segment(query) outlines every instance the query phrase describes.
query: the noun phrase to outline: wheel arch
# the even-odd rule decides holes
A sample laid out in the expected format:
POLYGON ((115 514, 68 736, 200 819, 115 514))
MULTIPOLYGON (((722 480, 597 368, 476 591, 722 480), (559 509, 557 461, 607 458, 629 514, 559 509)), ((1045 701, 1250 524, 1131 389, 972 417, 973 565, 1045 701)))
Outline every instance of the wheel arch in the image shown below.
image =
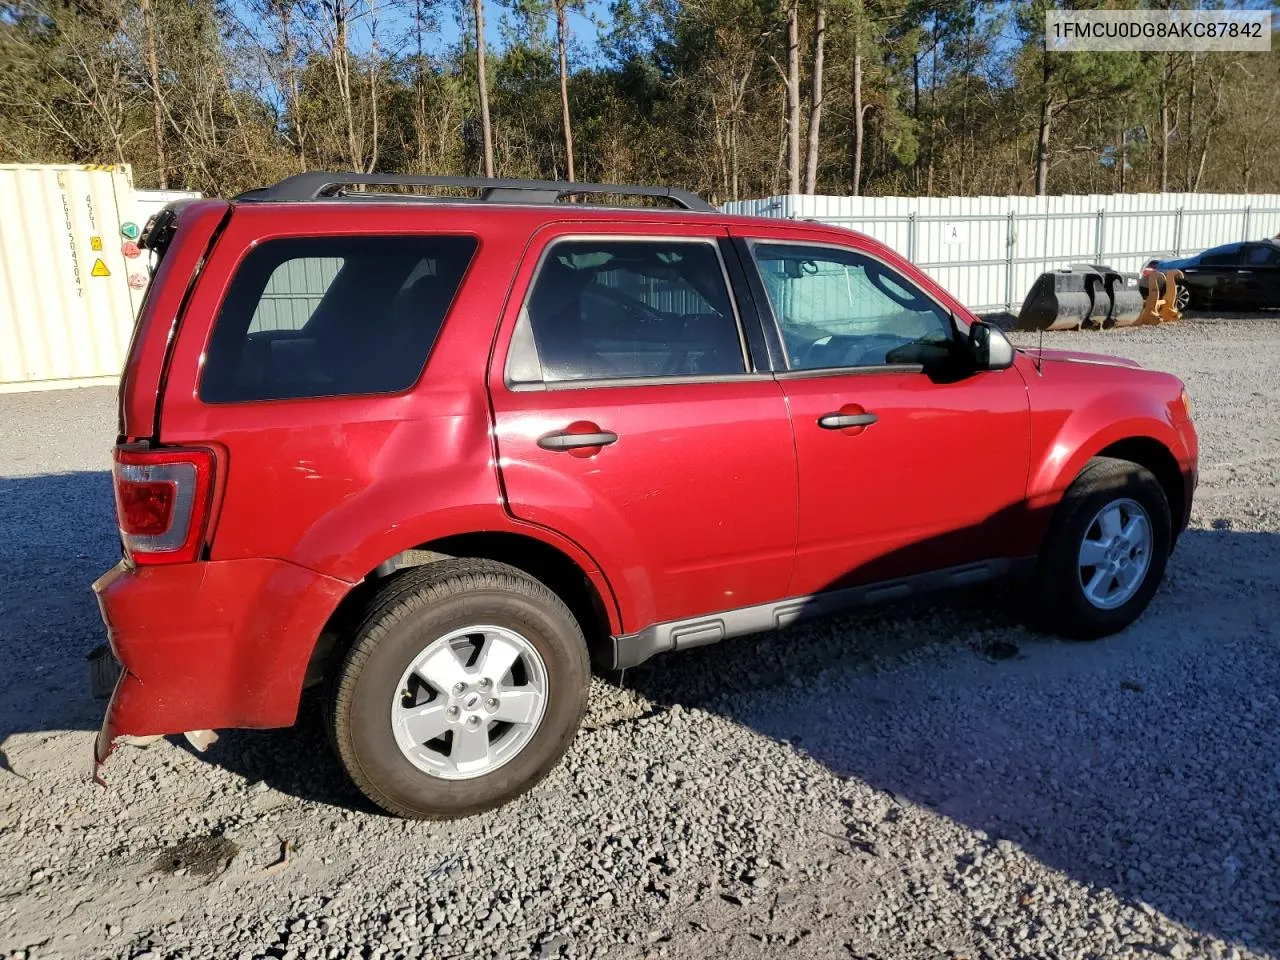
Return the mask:
POLYGON ((1149 396, 1118 392, 1103 396, 1070 414, 1054 431, 1037 442, 1039 453, 1032 461, 1025 504, 1029 521, 1021 544, 1029 554, 1039 553, 1067 491, 1094 457, 1103 456, 1126 460, 1147 468, 1155 475, 1168 500, 1175 539, 1189 520, 1188 495, 1194 484, 1184 465, 1189 455, 1168 410, 1155 406, 1149 396))
POLYGON ((558 546, 530 534, 505 531, 482 531, 448 534, 395 553, 378 564, 347 592, 327 621, 310 654, 304 687, 321 683, 350 640, 366 604, 387 579, 398 572, 447 559, 463 558, 492 560, 515 567, 547 587, 563 600, 581 627, 593 659, 605 663, 611 637, 622 632, 617 602, 607 580, 597 568, 583 563, 558 546))
POLYGON ((1093 457, 1108 457, 1132 462, 1150 471, 1156 478, 1165 494, 1172 520, 1172 533, 1175 540, 1185 527, 1187 520, 1185 508, 1186 479, 1175 456, 1165 444, 1151 437, 1143 436, 1134 436, 1117 441, 1096 452, 1093 457))

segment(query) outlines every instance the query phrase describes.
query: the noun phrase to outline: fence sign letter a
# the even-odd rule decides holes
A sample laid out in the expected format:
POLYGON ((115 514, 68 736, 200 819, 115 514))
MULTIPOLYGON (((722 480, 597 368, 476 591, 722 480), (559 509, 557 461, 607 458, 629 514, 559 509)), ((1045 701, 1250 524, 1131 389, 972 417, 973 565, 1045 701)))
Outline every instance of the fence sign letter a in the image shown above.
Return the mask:
POLYGON ((962 245, 966 243, 968 239, 967 232, 967 224, 961 221, 943 223, 943 243, 950 246, 957 245, 962 245))

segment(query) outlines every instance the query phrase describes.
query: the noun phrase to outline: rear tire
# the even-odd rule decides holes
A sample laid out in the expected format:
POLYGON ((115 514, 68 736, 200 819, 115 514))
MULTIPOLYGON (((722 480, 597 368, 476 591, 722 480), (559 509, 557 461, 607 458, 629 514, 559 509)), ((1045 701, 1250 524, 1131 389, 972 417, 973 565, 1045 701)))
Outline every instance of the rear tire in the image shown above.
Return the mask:
POLYGON ((396 816, 419 819, 453 819, 497 807, 532 788, 559 762, 574 738, 585 710, 590 678, 587 650, 579 624, 563 602, 546 586, 513 567, 492 561, 463 559, 435 562, 395 576, 373 597, 349 651, 334 678, 330 698, 330 730, 340 761, 355 784, 375 805, 396 816))
POLYGON ((1132 462, 1098 456, 1089 462, 1070 486, 1058 508, 1037 567, 1030 616, 1038 627, 1071 639, 1093 640, 1118 632, 1133 623, 1148 606, 1163 577, 1171 546, 1170 508, 1162 487, 1150 471, 1132 462))

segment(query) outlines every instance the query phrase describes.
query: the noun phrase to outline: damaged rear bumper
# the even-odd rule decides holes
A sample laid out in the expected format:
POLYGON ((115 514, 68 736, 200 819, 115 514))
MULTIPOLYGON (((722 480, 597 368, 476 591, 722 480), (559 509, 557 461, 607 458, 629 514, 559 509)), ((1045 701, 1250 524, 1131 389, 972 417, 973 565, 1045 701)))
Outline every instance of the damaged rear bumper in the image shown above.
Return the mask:
POLYGON ((245 559, 140 567, 122 561, 92 584, 113 652, 122 667, 95 744, 95 761, 102 764, 121 738, 153 736, 230 727, 281 727, 295 722, 304 675, 318 636, 350 584, 277 559, 245 559))

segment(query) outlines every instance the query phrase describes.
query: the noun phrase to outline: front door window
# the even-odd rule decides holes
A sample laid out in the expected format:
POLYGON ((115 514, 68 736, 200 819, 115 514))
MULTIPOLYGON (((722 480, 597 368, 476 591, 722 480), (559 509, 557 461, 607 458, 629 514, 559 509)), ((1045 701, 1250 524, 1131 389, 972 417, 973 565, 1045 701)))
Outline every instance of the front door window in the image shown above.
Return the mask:
POLYGON ((953 338, 950 314, 897 272, 879 261, 850 250, 787 244, 759 243, 753 251, 783 339, 790 369, 806 370, 895 365, 918 365, 939 352, 948 352, 953 338))

